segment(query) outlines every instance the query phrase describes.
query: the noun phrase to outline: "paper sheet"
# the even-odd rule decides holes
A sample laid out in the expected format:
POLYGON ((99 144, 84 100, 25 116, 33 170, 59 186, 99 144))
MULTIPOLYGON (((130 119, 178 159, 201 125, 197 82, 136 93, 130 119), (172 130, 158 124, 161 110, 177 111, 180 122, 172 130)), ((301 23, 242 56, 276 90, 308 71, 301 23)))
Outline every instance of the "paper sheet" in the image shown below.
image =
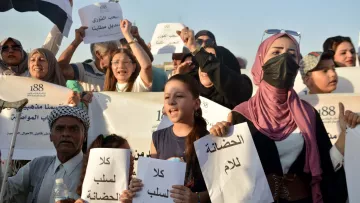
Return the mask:
POLYGON ((105 148, 95 148, 90 150, 90 156, 88 162, 85 178, 83 183, 82 194, 81 198, 86 201, 91 203, 102 202, 119 202, 121 193, 128 188, 129 180, 130 152, 130 150, 123 149, 105 148))
POLYGON ((194 144, 199 162, 206 185, 212 202, 231 203, 269 203, 274 201, 261 163, 250 132, 247 123, 241 123, 230 128, 229 133, 227 137, 217 137, 210 135, 204 137, 196 141, 194 144))
POLYGON ((108 3, 96 3, 79 9, 79 14, 82 26, 86 26, 89 28, 85 30, 85 35, 84 42, 85 44, 103 42, 116 40, 120 40, 123 36, 120 27, 120 22, 123 18, 122 10, 119 3, 110 2, 108 3))

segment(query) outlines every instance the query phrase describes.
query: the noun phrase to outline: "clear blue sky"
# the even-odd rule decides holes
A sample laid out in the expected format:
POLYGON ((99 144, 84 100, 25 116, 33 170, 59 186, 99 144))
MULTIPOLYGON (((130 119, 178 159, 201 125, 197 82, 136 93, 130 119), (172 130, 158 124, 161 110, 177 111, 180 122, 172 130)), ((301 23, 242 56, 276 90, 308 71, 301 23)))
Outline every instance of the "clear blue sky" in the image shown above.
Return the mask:
MULTIPOLYGON (((338 35, 350 36, 357 47, 360 28, 360 0, 300 0, 296 1, 284 0, 261 0, 255 1, 233 0, 224 0, 220 1, 208 0, 120 0, 125 18, 136 22, 142 36, 146 42, 150 41, 156 25, 163 22, 181 22, 196 31, 207 29, 214 33, 218 44, 227 47, 237 56, 245 57, 249 63, 247 68, 251 67, 264 30, 270 28, 281 28, 302 32, 301 51, 304 55, 311 51, 322 50, 322 44, 327 37, 338 35)), ((0 39, 10 36, 18 39, 22 42, 25 49, 40 47, 52 26, 52 22, 40 14, 32 12, 20 13, 13 10, 1 14, 1 26, 0 39)), ((73 19, 73 24, 68 38, 64 38, 60 52, 57 56, 67 47, 74 38, 74 30, 81 26, 78 14, 78 9, 98 1, 94 0, 74 0, 73 19)), ((77 62, 90 58, 89 45, 81 45, 76 52, 72 61, 77 62)), ((172 60, 168 54, 161 56, 155 56, 154 64, 172 60)))

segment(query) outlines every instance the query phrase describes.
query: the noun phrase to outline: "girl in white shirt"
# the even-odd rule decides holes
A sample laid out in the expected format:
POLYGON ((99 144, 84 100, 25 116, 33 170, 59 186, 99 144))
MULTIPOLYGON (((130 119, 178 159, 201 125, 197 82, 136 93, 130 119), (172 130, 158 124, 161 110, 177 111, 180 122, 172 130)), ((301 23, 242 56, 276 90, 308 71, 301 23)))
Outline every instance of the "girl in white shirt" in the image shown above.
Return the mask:
POLYGON ((132 35, 130 31, 132 26, 128 20, 122 20, 120 23, 121 30, 124 35, 125 39, 129 42, 132 52, 131 52, 126 49, 120 49, 113 53, 111 59, 111 68, 108 69, 106 73, 104 87, 104 91, 132 92, 146 92, 151 91, 152 83, 152 66, 151 61, 149 57, 143 48, 139 45, 137 41, 132 35))

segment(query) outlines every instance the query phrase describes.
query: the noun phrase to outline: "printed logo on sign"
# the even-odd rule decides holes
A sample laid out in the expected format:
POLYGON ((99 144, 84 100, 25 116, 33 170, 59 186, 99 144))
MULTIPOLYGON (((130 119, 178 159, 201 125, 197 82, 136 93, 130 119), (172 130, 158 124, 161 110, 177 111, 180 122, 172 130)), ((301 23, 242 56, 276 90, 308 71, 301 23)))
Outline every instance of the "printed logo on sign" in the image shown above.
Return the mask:
POLYGON ((27 97, 45 97, 46 95, 46 91, 45 93, 43 84, 35 84, 31 86, 30 87, 30 92, 28 92, 27 97))
POLYGON ((104 13, 109 12, 109 10, 107 6, 108 5, 101 5, 100 8, 100 13, 104 13))

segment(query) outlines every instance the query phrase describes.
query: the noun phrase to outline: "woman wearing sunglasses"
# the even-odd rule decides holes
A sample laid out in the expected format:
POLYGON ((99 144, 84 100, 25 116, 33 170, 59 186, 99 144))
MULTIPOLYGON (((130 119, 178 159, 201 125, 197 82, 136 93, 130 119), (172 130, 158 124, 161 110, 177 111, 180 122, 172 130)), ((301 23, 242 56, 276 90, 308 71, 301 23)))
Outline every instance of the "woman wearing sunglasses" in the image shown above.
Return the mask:
POLYGON ((344 113, 344 107, 340 103, 340 124, 342 132, 336 144, 332 145, 320 116, 313 107, 299 98, 293 87, 299 68, 300 54, 299 45, 293 37, 286 33, 279 33, 268 38, 260 45, 252 71, 254 82, 259 88, 256 93, 250 100, 235 107, 228 117, 228 122, 220 122, 213 126, 210 131, 214 136, 225 136, 229 126, 244 122, 248 124, 275 202, 286 203, 326 203, 330 202, 343 203, 347 200, 347 191, 343 161, 346 125, 354 127, 353 122, 360 123, 358 115, 348 112, 344 113))
POLYGON ((25 72, 29 69, 27 67, 28 60, 27 59, 27 53, 23 50, 22 45, 19 41, 13 38, 5 38, 0 44, 1 55, 0 56, 0 75, 10 75, 25 76, 29 74, 25 72))
MULTIPOLYGON (((248 100, 252 94, 252 84, 250 79, 245 75, 240 75, 240 66, 235 56, 225 48, 220 46, 208 47, 202 47, 203 44, 197 43, 195 39, 194 32, 188 28, 185 28, 181 31, 177 31, 184 43, 191 52, 199 66, 197 73, 194 77, 200 82, 200 95, 209 99, 221 105, 231 109, 240 103, 248 100)), ((189 73, 193 76, 193 71, 189 73)))

